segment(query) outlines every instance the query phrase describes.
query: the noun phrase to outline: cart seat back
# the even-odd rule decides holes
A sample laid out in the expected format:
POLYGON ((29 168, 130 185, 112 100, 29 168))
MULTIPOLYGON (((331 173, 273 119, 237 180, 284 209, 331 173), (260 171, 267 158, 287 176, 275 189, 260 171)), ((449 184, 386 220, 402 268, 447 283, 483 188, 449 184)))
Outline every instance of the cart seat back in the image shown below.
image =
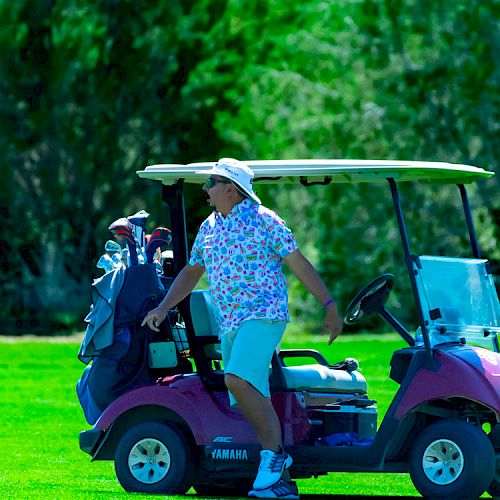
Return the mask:
MULTIPOLYGON (((300 366, 282 367, 286 388, 294 390, 305 390, 319 392, 338 392, 345 393, 349 392, 366 393, 366 381, 358 371, 350 372, 335 369, 319 364, 310 364, 300 366)), ((195 335, 204 338, 205 342, 204 348, 206 357, 211 360, 222 360, 219 336, 219 327, 215 315, 214 308, 208 290, 196 290, 191 293, 190 302, 191 314, 195 335)))
POLYGON ((214 307, 209 294, 208 290, 196 290, 191 293, 190 302, 191 319, 196 337, 204 337, 205 343, 204 347, 205 355, 211 360, 221 360, 222 358, 219 334, 219 326, 215 314, 214 307))

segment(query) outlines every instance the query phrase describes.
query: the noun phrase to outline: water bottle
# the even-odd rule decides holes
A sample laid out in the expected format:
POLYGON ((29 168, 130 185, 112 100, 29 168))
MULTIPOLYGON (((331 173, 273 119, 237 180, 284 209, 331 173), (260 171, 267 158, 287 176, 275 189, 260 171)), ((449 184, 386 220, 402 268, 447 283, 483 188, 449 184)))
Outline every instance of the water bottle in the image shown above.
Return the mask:
POLYGON ((421 327, 420 326, 416 329, 415 336, 415 346, 423 346, 424 344, 421 327))

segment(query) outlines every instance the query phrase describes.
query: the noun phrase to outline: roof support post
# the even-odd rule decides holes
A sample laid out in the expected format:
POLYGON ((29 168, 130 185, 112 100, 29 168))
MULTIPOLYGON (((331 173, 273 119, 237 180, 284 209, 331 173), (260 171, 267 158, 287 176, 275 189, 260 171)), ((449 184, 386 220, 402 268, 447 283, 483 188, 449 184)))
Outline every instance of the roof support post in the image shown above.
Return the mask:
POLYGON ((172 233, 172 240, 174 259, 174 275, 177 276, 181 269, 187 264, 188 260, 186 221, 184 203, 183 184, 183 180, 179 179, 174 185, 162 185, 162 198, 169 206, 169 214, 172 233))
POLYGON ((464 184, 457 184, 460 191, 463 206, 471 244, 473 256, 478 259, 481 258, 479 246, 473 222, 471 209, 466 189, 464 184))
MULTIPOLYGON (((188 264, 188 250, 184 196, 184 180, 180 179, 173 185, 162 185, 162 198, 169 206, 170 227, 172 232, 172 240, 174 260, 174 276, 177 276, 182 269, 188 264)), ((203 353, 204 346, 203 340, 196 337, 190 311, 190 294, 177 305, 185 324, 187 337, 190 347, 191 355, 195 363, 198 372, 204 376, 212 372, 209 368, 210 363, 207 358, 203 353)))
POLYGON ((412 291, 417 308, 417 313, 419 322, 422 332, 425 347, 430 360, 431 348, 429 334, 422 312, 422 306, 418 292, 413 266, 413 258, 411 254, 409 241, 402 209, 396 183, 394 178, 387 178, 390 186, 393 202, 401 238, 404 254, 406 264, 409 275, 412 291))

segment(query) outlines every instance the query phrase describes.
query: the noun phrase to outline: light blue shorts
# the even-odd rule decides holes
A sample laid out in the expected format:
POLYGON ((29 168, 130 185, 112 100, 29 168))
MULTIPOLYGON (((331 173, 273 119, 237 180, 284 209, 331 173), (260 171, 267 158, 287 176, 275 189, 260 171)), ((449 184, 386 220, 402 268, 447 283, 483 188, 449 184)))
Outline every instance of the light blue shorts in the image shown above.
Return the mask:
MULTIPOLYGON (((269 370, 273 354, 277 350, 286 327, 286 322, 281 320, 261 319, 251 319, 243 322, 237 330, 223 335, 221 341, 221 347, 224 372, 235 375, 248 382, 254 387, 265 397, 270 397, 269 382, 269 370)), ((234 406, 238 403, 229 391, 230 406, 234 406)))

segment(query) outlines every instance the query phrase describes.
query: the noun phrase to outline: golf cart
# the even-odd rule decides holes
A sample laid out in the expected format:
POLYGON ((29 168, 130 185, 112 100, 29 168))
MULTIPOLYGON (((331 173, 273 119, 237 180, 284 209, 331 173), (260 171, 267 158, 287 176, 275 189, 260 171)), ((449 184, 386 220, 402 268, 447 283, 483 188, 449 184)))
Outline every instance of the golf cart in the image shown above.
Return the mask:
MULTIPOLYGON (((292 478, 309 478, 333 472, 409 472, 417 490, 427 498, 478 498, 484 491, 500 495, 500 359, 498 337, 500 330, 500 304, 487 261, 481 258, 465 184, 494 174, 473 166, 418 162, 326 160, 247 161, 255 173, 255 183, 295 183, 300 185, 347 183, 373 182, 386 184, 391 193, 419 324, 415 336, 385 308, 394 280, 390 273, 377 277, 357 294, 345 312, 345 323, 355 324, 369 314, 380 314, 409 345, 394 352, 390 364, 390 377, 400 386, 378 429, 376 402, 368 397, 366 381, 351 358, 332 365, 316 350, 282 350, 274 356, 270 370, 271 397, 281 422, 285 447, 295 460, 290 470, 292 478), (461 258, 412 254, 397 186, 404 182, 456 184, 461 198, 471 244, 471 258, 461 258), (290 359, 311 358, 307 364, 292 366, 290 359)), ((156 370, 166 369, 158 381, 123 394, 107 408, 92 429, 80 433, 80 447, 95 460, 114 460, 117 477, 124 489, 133 492, 184 494, 192 485, 200 495, 247 495, 258 468, 260 447, 252 429, 239 411, 230 408, 223 378, 217 325, 208 291, 196 290, 179 305, 179 317, 164 341, 174 347, 177 355, 159 361, 156 370), (179 353, 191 363, 178 363, 179 353)), ((186 183, 202 183, 204 178, 194 172, 212 167, 213 162, 182 165, 155 165, 138 172, 139 177, 162 182, 162 196, 170 211, 175 275, 185 266, 188 256, 183 190, 186 183)))

